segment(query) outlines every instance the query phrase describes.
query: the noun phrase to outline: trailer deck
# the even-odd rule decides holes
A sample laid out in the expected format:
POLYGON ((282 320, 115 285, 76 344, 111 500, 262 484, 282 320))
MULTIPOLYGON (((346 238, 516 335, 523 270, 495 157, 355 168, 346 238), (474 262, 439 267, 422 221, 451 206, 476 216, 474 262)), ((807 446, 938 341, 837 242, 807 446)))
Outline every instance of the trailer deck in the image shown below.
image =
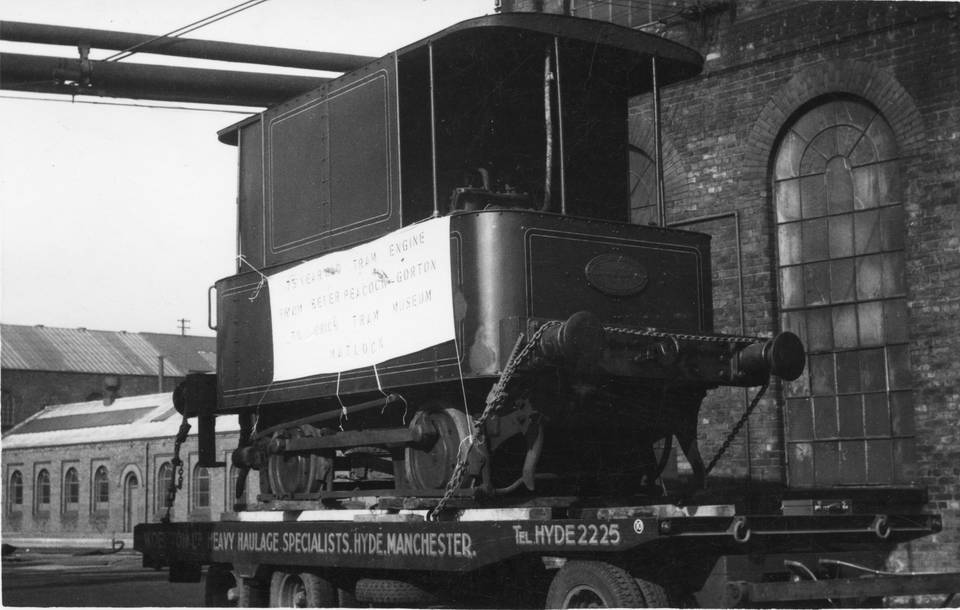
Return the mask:
POLYGON ((442 520, 431 521, 427 510, 348 510, 248 511, 224 514, 218 522, 143 524, 135 528, 134 544, 147 567, 171 567, 171 580, 200 580, 201 566, 228 565, 238 579, 265 579, 264 570, 360 571, 403 578, 403 574, 464 575, 511 562, 532 561, 549 571, 580 560, 608 562, 614 565, 649 564, 648 570, 684 561, 689 573, 674 576, 698 593, 699 603, 716 606, 897 594, 952 593, 960 590, 960 573, 899 575, 883 572, 882 551, 899 542, 935 533, 941 528, 939 515, 919 514, 738 515, 733 505, 680 506, 662 505, 556 509, 545 507, 453 510, 442 520), (827 569, 834 577, 818 578, 827 569))

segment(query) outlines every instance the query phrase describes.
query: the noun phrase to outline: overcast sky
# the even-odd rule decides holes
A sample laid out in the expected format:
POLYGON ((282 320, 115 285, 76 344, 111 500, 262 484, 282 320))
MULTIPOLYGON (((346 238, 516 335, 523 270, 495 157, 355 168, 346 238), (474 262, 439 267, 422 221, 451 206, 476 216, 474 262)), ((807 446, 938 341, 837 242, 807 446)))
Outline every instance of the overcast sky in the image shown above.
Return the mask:
MULTIPOLYGON (((176 333, 179 318, 190 319, 190 334, 207 334, 207 289, 215 280, 233 273, 235 249, 236 148, 218 143, 216 131, 241 119, 246 114, 106 105, 120 103, 160 105, 156 102, 80 97, 72 104, 69 97, 27 94, 0 89, 0 225, 2 229, 2 274, 0 278, 0 319, 3 323, 176 333)), ((187 35, 194 38, 379 56, 464 19, 493 12, 494 0, 269 0, 265 3, 187 35)), ((239 4, 242 0, 6 0, 0 4, 0 19, 160 35, 239 4)), ((0 51, 76 57, 76 49, 0 42, 0 51)), ((224 64, 136 54, 125 61, 223 68, 224 64)), ((112 52, 91 52, 92 59, 104 58, 112 52)), ((246 69, 250 66, 225 65, 231 69, 246 69)))

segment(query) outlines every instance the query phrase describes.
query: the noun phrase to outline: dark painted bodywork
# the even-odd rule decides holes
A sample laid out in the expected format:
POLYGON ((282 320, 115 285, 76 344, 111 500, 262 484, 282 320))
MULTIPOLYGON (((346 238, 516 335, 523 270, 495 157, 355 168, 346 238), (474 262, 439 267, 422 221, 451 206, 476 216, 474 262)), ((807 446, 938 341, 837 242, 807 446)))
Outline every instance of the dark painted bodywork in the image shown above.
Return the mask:
MULTIPOLYGON (((708 333, 712 330, 708 235, 516 210, 490 210, 455 214, 451 220, 451 247, 457 340, 377 365, 381 384, 394 388, 456 380, 461 372, 466 379, 498 376, 520 332, 526 332, 528 321, 564 320, 577 311, 590 311, 605 323, 618 326, 651 327, 687 333, 708 333), (610 296, 590 284, 585 269, 598 256, 613 254, 636 261, 646 272, 645 288, 632 295, 610 296)), ((268 284, 260 285, 260 275, 252 272, 222 280, 217 285, 219 318, 218 349, 221 404, 225 410, 334 395, 338 375, 321 375, 273 384, 268 284)), ((374 391, 379 386, 372 368, 344 372, 340 376, 340 393, 347 394, 374 391)))

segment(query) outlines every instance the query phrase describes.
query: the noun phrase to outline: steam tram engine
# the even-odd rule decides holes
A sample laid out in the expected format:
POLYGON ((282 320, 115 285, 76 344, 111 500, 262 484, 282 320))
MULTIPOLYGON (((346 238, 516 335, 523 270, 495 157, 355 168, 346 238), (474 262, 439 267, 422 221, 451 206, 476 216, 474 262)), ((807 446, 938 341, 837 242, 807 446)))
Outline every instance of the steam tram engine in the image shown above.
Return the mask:
POLYGON ((629 223, 628 99, 698 73, 703 60, 693 51, 662 39, 600 22, 542 15, 509 13, 460 23, 220 132, 221 141, 239 146, 238 273, 216 282, 217 375, 191 375, 174 396, 184 415, 199 417, 201 461, 216 463, 215 417, 239 413, 242 438, 231 460, 242 472, 259 471, 261 508, 379 506, 431 507, 529 503, 540 497, 650 497, 664 492, 658 480, 674 437, 693 468, 695 486, 707 471, 696 445, 698 408, 707 393, 720 386, 765 387, 772 375, 795 380, 804 368, 804 348, 793 334, 762 338, 714 334, 708 235, 629 223))

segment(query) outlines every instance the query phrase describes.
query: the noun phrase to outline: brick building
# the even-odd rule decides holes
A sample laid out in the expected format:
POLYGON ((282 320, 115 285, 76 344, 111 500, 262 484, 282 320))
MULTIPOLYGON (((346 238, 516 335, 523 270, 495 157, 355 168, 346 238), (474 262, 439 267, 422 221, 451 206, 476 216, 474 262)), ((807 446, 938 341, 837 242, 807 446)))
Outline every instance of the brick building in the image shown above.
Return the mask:
MULTIPOLYGON (((172 478, 179 477, 172 464, 176 437, 182 418, 173 407, 171 393, 119 398, 107 406, 102 400, 47 407, 18 425, 3 437, 4 510, 2 524, 3 541, 14 545, 29 544, 37 539, 124 539, 129 543, 134 524, 158 521, 166 515, 165 493, 172 478)), ((219 518, 220 512, 233 510, 237 470, 229 467, 205 468, 198 465, 195 425, 178 453, 183 461, 183 482, 170 514, 172 520, 207 520, 219 518)), ((237 444, 238 425, 236 415, 218 419, 218 449, 222 451, 222 460, 229 465, 229 453, 237 444)), ((259 484, 255 471, 249 478, 246 488, 251 498, 259 484)))
POLYGON ((215 338, 152 333, 135 333, 47 327, 42 325, 30 326, 4 324, 0 329, 2 369, 0 373, 0 390, 2 394, 2 428, 4 432, 46 406, 100 399, 107 393, 104 384, 109 377, 114 396, 131 396, 171 390, 190 372, 207 372, 215 369, 215 338))
MULTIPOLYGON (((727 332, 767 333, 782 329, 796 331, 808 347, 808 373, 796 382, 771 389, 712 476, 711 485, 874 488, 881 486, 928 490, 928 508, 943 514, 943 532, 912 544, 890 559, 896 569, 941 569, 960 566, 960 328, 960 5, 953 3, 893 2, 805 2, 758 0, 711 2, 600 0, 502 0, 499 9, 563 12, 649 30, 695 47, 706 58, 702 75, 662 90, 662 142, 667 224, 712 234, 716 330, 727 332)), ((637 222, 656 221, 651 99, 635 99, 631 111, 632 217, 637 222)), ((711 456, 740 415, 750 396, 732 391, 711 400, 701 411, 700 443, 705 456, 711 456)))

